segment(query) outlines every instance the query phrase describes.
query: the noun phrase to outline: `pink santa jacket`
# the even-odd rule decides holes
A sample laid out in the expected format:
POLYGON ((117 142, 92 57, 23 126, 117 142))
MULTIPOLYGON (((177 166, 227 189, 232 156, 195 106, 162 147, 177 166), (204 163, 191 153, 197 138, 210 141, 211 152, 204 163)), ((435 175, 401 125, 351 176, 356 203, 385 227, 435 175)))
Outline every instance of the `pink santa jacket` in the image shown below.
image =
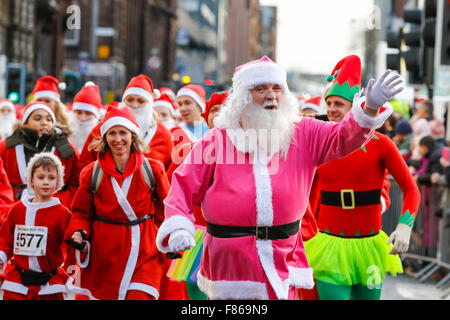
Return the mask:
MULTIPOLYGON (((366 115, 360 106, 365 98, 360 98, 340 124, 323 122, 310 118, 303 118, 296 126, 291 146, 284 160, 276 153, 269 162, 253 161, 253 154, 245 154, 237 150, 230 138, 230 131, 221 129, 214 129, 195 145, 185 161, 173 174, 171 189, 165 201, 165 219, 157 235, 157 247, 164 252, 170 251, 167 244, 170 235, 174 230, 183 229, 195 236, 193 209, 201 203, 205 219, 210 223, 231 226, 270 226, 287 224, 301 219, 304 215, 315 170, 321 164, 347 155, 368 142, 373 133, 372 129, 381 125, 393 110, 389 108, 374 119, 366 115)), ((314 286, 312 269, 308 265, 300 232, 288 239, 268 240, 256 240, 255 235, 236 238, 216 238, 205 232, 201 266, 198 276, 198 287, 211 299, 268 299, 272 297, 267 289, 271 287, 278 299, 287 299, 290 286, 301 288, 310 288, 314 286)))

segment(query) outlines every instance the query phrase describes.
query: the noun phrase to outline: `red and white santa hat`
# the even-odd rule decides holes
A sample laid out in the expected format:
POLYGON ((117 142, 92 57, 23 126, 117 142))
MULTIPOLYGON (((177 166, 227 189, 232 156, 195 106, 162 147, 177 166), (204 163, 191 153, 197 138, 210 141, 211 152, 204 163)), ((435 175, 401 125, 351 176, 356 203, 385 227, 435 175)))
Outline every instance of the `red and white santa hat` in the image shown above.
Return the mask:
POLYGON ((320 108, 321 100, 321 96, 317 96, 313 97, 309 98, 311 99, 306 100, 304 104, 301 106, 301 110, 308 109, 312 109, 317 112, 319 112, 320 108))
POLYGON ((77 94, 74 99, 73 107, 72 110, 82 110, 92 112, 97 118, 100 118, 101 113, 100 113, 102 106, 101 100, 100 89, 94 82, 88 81, 84 86, 77 94))
POLYGON ((227 97, 228 99, 229 93, 226 91, 222 92, 214 92, 206 103, 206 110, 202 115, 203 118, 207 121, 211 108, 216 105, 223 105, 226 101, 227 97))
POLYGON ((0 109, 6 108, 10 110, 10 111, 15 113, 15 108, 14 104, 11 100, 7 99, 3 99, 1 100, 0 101, 0 109))
POLYGON ((275 63, 269 57, 265 56, 259 59, 249 62, 236 68, 233 77, 233 86, 237 88, 244 87, 250 89, 258 85, 265 84, 277 84, 281 86, 286 90, 288 89, 287 80, 287 73, 281 66, 275 63))
POLYGON ((150 104, 156 99, 160 97, 160 93, 158 89, 154 89, 152 80, 146 75, 141 74, 132 78, 128 84, 126 89, 122 97, 123 102, 127 96, 132 94, 140 96, 147 100, 150 104))
POLYGON ((106 134, 108 130, 117 125, 123 126, 135 134, 139 134, 139 125, 133 113, 127 108, 119 108, 109 105, 102 124, 100 128, 100 132, 102 137, 106 134))
POLYGON ((205 102, 206 98, 206 93, 203 87, 200 85, 189 84, 181 88, 177 93, 177 98, 181 97, 182 96, 188 96, 192 98, 200 107, 202 111, 202 113, 205 112, 206 104, 205 102))
POLYGON ((153 105, 153 107, 163 107, 169 109, 170 112, 172 116, 175 115, 175 107, 173 102, 169 95, 162 93, 160 98, 156 99, 153 105))
POLYGON ((51 76, 45 76, 38 79, 34 88, 32 92, 34 100, 41 98, 50 98, 59 102, 60 102, 60 95, 59 90, 65 90, 66 86, 65 82, 60 83, 55 77, 51 76))
POLYGON ((176 99, 176 96, 175 92, 171 89, 167 87, 160 87, 159 90, 162 96, 162 94, 164 94, 168 95, 172 100, 173 101, 177 100, 176 99))
POLYGON ((27 168, 26 179, 27 187, 32 190, 31 183, 32 178, 31 174, 33 167, 38 160, 43 158, 47 158, 54 162, 57 168, 57 184, 55 192, 60 190, 63 188, 64 184, 64 167, 61 162, 61 161, 55 154, 47 152, 41 152, 43 153, 38 153, 33 156, 28 163, 27 168))
POLYGON ((36 110, 41 109, 46 111, 50 114, 54 124, 55 122, 56 124, 56 119, 55 117, 54 110, 48 105, 42 102, 32 102, 26 106, 22 115, 22 117, 21 121, 22 125, 25 124, 30 115, 36 110))

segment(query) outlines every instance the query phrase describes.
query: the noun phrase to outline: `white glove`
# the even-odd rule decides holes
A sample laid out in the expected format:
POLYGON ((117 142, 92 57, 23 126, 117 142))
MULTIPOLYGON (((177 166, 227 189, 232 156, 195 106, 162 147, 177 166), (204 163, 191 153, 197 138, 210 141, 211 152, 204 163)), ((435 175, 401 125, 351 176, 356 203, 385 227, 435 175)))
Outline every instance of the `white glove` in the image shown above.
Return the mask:
POLYGON ((172 252, 176 252, 188 250, 194 246, 195 246, 195 240, 193 236, 187 231, 182 229, 178 229, 171 233, 168 243, 170 251, 172 252))
POLYGON ((399 223, 396 228, 394 232, 393 231, 389 238, 388 243, 389 244, 393 242, 393 247, 391 251, 388 253, 393 254, 404 253, 408 250, 410 241, 411 234, 411 230, 412 228, 405 224, 401 223, 399 223))
POLYGON ((380 78, 375 84, 375 79, 370 79, 368 85, 367 91, 366 106, 371 109, 377 110, 381 107, 391 98, 400 92, 404 89, 403 87, 397 88, 399 89, 394 89, 397 85, 403 82, 399 74, 396 74, 386 81, 386 79, 392 72, 391 70, 387 70, 380 78))

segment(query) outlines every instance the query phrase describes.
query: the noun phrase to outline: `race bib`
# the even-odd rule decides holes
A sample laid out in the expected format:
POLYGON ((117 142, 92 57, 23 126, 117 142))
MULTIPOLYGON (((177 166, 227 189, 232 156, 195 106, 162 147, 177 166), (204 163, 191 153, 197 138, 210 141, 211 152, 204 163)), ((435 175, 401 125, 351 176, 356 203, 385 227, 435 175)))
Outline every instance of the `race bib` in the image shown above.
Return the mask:
POLYGON ((36 226, 16 225, 14 235, 14 254, 18 255, 31 256, 46 256, 46 251, 48 228, 40 226, 36 226))

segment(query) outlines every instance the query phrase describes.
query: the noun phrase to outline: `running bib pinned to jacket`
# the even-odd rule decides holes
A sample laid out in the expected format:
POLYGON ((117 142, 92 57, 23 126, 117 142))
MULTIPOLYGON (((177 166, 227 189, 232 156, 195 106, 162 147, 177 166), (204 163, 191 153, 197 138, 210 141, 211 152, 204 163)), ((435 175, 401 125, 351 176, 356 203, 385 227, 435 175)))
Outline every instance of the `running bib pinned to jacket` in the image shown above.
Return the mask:
POLYGON ((31 256, 46 256, 46 251, 48 228, 40 226, 36 226, 16 225, 14 235, 14 254, 18 255, 31 256))

